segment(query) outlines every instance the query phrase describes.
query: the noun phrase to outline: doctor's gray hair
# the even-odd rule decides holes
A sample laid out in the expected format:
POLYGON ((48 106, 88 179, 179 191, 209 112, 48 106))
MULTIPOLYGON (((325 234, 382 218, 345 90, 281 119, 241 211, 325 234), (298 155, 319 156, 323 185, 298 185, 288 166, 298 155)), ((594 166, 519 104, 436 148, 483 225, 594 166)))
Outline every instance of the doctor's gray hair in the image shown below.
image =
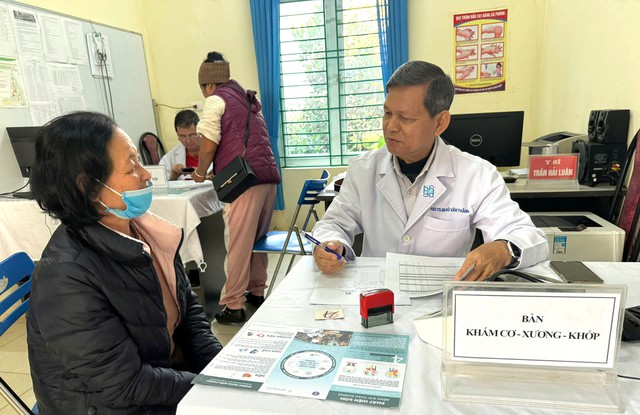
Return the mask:
POLYGON ((387 83, 385 90, 387 93, 392 87, 403 86, 427 85, 427 88, 423 104, 428 113, 433 117, 439 113, 450 108, 454 95, 454 88, 450 77, 438 66, 424 61, 409 61, 398 68, 393 74, 387 83))

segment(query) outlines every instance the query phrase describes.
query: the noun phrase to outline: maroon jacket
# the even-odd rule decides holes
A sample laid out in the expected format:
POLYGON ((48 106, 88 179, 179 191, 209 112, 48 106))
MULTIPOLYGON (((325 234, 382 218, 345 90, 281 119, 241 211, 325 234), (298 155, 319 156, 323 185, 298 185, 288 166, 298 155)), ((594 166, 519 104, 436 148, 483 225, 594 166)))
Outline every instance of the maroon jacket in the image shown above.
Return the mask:
MULTIPOLYGON (((244 137, 247 125, 248 107, 247 93, 234 79, 218 85, 214 93, 225 101, 225 111, 221 119, 221 139, 215 154, 215 173, 218 174, 231 160, 242 154, 244 146, 244 137)), ((269 136, 264 119, 261 112, 261 104, 255 96, 255 91, 248 91, 253 98, 251 110, 250 130, 245 157, 257 177, 257 184, 270 183, 280 184, 280 176, 271 147, 269 136)))

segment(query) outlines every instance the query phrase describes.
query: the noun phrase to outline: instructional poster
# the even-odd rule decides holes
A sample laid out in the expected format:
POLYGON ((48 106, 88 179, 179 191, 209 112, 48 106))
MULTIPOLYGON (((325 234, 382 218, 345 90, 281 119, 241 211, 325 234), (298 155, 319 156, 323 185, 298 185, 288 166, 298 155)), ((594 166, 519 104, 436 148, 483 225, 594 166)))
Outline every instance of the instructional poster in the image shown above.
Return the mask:
POLYGON ((507 15, 508 9, 484 11, 453 15, 455 57, 454 62, 454 85, 456 94, 499 91, 505 90, 506 84, 507 15))
POLYGON ((0 108, 27 108, 27 98, 21 75, 19 66, 16 58, 6 57, 0 56, 0 108))
POLYGON ((259 324, 252 324, 233 339, 195 379, 193 383, 246 389, 269 393, 386 407, 399 407, 407 363, 409 336, 345 331, 259 324))

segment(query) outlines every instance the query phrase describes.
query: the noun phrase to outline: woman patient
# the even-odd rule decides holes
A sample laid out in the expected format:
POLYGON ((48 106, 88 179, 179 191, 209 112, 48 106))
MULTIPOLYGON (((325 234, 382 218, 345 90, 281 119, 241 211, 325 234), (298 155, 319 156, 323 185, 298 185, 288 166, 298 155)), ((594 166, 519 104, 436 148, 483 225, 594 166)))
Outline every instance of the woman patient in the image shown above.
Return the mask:
POLYGON ((35 199, 44 211, 62 222, 53 234, 34 272, 27 327, 30 366, 34 390, 40 414, 171 414, 191 386, 191 381, 221 349, 189 284, 178 252, 183 238, 182 230, 147 211, 153 198, 150 175, 140 163, 137 149, 128 136, 106 115, 88 112, 80 112, 59 117, 41 128, 36 139, 36 160, 31 176, 31 186, 35 199))

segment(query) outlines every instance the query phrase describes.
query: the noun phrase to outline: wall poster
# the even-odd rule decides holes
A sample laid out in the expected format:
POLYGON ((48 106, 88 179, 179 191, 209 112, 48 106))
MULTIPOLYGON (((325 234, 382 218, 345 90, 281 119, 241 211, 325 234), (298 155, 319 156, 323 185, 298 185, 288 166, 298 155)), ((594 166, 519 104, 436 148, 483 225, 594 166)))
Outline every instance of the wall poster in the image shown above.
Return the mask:
POLYGON ((506 90, 506 57, 507 9, 496 10, 457 14, 453 15, 455 57, 454 62, 454 71, 455 75, 453 80, 456 94, 499 91, 506 90))

